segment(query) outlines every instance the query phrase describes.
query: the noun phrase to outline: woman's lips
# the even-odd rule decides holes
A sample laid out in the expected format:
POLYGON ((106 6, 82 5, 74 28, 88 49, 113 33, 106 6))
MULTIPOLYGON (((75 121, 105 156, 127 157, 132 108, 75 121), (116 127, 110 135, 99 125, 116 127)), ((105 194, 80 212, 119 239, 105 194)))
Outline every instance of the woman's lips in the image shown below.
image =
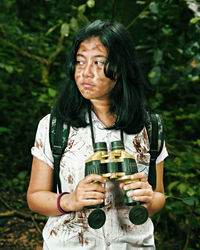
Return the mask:
POLYGON ((85 88, 89 88, 93 87, 93 85, 89 83, 84 83, 82 84, 85 88))

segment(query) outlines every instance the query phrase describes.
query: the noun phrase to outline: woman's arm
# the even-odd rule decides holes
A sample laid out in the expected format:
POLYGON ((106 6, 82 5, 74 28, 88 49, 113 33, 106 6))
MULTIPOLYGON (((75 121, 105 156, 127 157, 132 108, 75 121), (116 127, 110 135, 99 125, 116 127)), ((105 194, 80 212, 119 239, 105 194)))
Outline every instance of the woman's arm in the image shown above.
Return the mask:
MULTIPOLYGON (((55 216, 61 214, 57 208, 57 202, 58 194, 51 191, 53 186, 53 169, 46 164, 42 161, 34 157, 33 160, 30 183, 27 192, 27 200, 29 207, 31 210, 47 216, 55 216)), ((61 197, 60 204, 63 210, 68 211, 76 211, 80 210, 85 206, 94 205, 102 203, 105 196, 105 189, 101 185, 97 184, 90 184, 94 181, 103 183, 105 182, 104 178, 98 175, 89 175, 79 182, 74 192, 70 194, 66 194, 61 197)))
POLYGON ((51 191, 53 186, 53 169, 45 163, 34 156, 33 159, 31 175, 30 181, 27 193, 27 200, 29 207, 31 210, 47 216, 53 216, 61 214, 57 208, 57 200, 58 194, 54 193, 51 191))
POLYGON ((165 196, 164 192, 163 175, 164 167, 164 163, 163 161, 156 165, 156 188, 153 193, 152 201, 148 209, 149 213, 149 216, 151 216, 155 214, 161 210, 164 207, 165 203, 165 196))

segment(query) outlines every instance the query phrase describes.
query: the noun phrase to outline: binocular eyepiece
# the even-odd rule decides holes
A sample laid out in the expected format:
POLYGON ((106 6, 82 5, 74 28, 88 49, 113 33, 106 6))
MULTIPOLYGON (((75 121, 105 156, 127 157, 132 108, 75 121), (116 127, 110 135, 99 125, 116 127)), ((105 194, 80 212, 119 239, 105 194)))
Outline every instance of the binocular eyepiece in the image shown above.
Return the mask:
MULTIPOLYGON (((85 176, 92 174, 97 174, 103 176, 107 180, 112 180, 112 179, 128 184, 132 182, 130 175, 138 172, 136 162, 134 156, 126 152, 122 141, 115 141, 111 143, 111 152, 107 152, 107 147, 105 142, 98 142, 94 144, 94 154, 90 158, 86 160, 85 167, 85 176)), ((132 223, 138 225, 143 224, 148 218, 148 213, 147 209, 143 206, 141 206, 141 203, 133 200, 132 197, 129 197, 126 195, 129 190, 124 191, 124 204, 128 206, 132 206, 129 213, 129 218, 132 223)), ((96 229, 101 228, 104 224, 106 219, 105 212, 100 208, 104 207, 104 202, 99 205, 89 206, 86 208, 95 208, 88 217, 88 223, 91 228, 96 229)))

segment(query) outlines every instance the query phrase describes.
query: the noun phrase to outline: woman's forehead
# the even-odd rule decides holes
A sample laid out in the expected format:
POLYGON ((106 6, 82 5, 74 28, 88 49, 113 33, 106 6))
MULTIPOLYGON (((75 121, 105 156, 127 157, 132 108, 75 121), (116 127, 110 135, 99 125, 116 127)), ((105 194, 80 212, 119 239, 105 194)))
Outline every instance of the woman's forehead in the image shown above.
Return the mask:
POLYGON ((107 55, 107 48, 102 44, 101 40, 97 37, 92 37, 88 39, 87 39, 82 42, 81 43, 77 52, 77 54, 81 52, 82 53, 86 53, 90 51, 97 51, 107 55))

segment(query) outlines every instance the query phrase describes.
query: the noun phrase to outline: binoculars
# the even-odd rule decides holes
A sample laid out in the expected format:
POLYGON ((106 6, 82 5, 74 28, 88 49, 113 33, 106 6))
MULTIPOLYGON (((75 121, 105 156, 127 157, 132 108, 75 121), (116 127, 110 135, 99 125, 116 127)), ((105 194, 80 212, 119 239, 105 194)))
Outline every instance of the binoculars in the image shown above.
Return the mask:
MULTIPOLYGON (((107 153, 107 147, 105 142, 100 142, 94 143, 94 153, 91 157, 86 160, 85 165, 85 176, 92 174, 97 174, 102 176, 108 181, 113 179, 127 184, 134 182, 136 180, 131 180, 130 176, 133 174, 138 172, 136 162, 134 156, 126 152, 122 141, 115 141, 111 143, 111 151, 107 153)), ((144 223, 148 218, 148 213, 147 209, 143 206, 141 206, 141 202, 135 201, 130 197, 126 195, 129 190, 124 191, 124 204, 128 206, 132 206, 129 212, 129 220, 134 224, 139 225, 144 223)), ((106 219, 105 212, 100 208, 104 207, 104 201, 101 205, 87 206, 87 208, 94 208, 94 210, 89 214, 88 219, 88 223, 91 228, 96 229, 101 228, 104 224, 106 219)))

